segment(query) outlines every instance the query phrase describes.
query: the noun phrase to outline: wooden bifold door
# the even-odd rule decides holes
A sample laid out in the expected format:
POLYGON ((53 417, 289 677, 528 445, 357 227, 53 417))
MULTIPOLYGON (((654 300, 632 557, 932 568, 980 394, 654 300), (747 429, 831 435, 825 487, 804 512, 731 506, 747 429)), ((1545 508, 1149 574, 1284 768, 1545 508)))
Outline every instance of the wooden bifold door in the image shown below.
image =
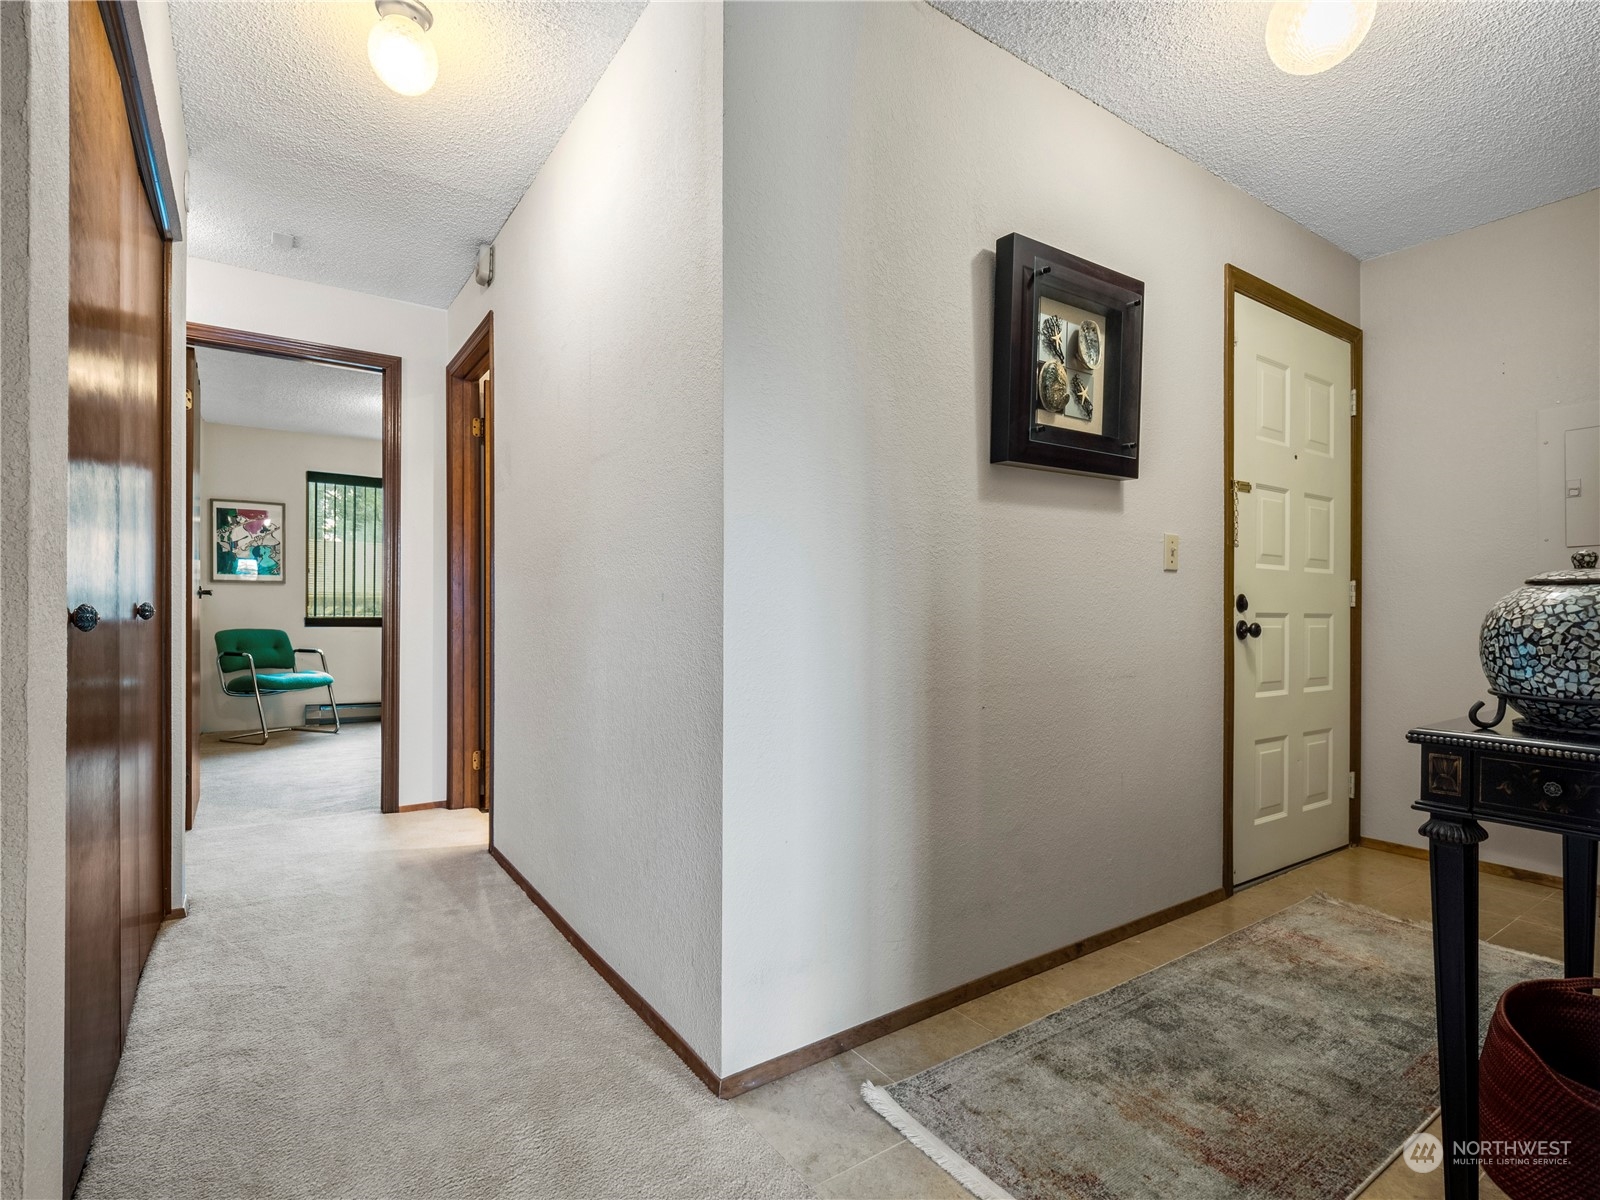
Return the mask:
POLYGON ((112 29, 125 58, 130 34, 126 8, 70 4, 70 226, 68 444, 67 612, 65 1082, 63 1192, 69 1196, 76 1186, 118 1064, 140 975, 167 907, 168 638, 164 631, 166 456, 167 249, 139 166, 112 29))

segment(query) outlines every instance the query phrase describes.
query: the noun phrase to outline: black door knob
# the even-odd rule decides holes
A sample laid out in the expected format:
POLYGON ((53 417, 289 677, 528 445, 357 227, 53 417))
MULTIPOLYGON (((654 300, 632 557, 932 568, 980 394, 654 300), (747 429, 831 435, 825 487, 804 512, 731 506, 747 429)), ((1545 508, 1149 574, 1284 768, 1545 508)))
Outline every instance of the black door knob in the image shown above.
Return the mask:
POLYGON ((86 604, 81 604, 69 612, 69 621, 73 627, 82 632, 89 632, 96 628, 100 619, 98 612, 93 606, 86 604))
POLYGON ((198 586, 196 594, 197 596, 202 598, 213 594, 213 590, 198 586))
POLYGON ((155 614, 155 609, 152 603, 145 601, 135 606, 134 613, 139 619, 146 621, 151 620, 155 614))
POLYGON ((1249 606, 1249 602, 1247 596, 1242 592, 1237 595, 1235 603, 1236 611, 1242 614, 1248 610, 1249 606))
POLYGON ((1235 630, 1237 638, 1242 641, 1248 638, 1260 638, 1262 629, 1259 623, 1247 622, 1241 619, 1236 623, 1235 630))

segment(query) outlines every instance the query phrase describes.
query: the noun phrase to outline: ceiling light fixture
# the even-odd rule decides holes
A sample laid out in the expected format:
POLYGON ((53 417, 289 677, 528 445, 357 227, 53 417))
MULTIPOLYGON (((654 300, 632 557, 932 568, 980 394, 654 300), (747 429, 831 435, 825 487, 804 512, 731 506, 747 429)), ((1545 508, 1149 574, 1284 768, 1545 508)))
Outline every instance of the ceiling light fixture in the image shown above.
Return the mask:
POLYGON ((1268 18, 1265 37, 1270 58, 1281 70, 1292 75, 1311 75, 1325 71, 1343 61, 1358 47, 1370 28, 1376 9, 1374 0, 1295 0, 1273 4, 1268 18))
POLYGON ((369 59, 378 77, 393 91, 406 96, 421 95, 434 85, 438 71, 437 53, 426 33, 434 22, 430 10, 418 0, 376 0, 375 6, 380 18, 369 34, 368 47, 369 59))

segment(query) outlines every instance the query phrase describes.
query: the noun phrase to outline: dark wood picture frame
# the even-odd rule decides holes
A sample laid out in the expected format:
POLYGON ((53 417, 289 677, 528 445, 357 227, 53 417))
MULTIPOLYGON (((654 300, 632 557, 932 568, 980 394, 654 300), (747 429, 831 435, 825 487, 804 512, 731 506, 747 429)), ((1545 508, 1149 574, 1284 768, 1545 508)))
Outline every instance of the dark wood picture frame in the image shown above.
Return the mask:
POLYGON ((996 242, 991 462, 1119 479, 1138 477, 1144 282, 1013 232, 996 242), (1034 416, 1040 402, 1036 353, 1040 301, 1049 298, 1099 315, 1103 322, 1102 434, 1039 426, 1034 416))
MULTIPOLYGON (((381 372, 383 425, 384 621, 381 630, 381 760, 380 811, 385 814, 399 812, 399 637, 401 525, 400 520, 401 476, 401 358, 390 355, 190 322, 187 326, 187 343, 193 347, 207 347, 381 372)), ((189 605, 195 604, 194 588, 190 588, 189 605)), ((190 739, 197 737, 196 726, 191 724, 190 739)), ((188 814, 191 828, 195 814, 188 814)))

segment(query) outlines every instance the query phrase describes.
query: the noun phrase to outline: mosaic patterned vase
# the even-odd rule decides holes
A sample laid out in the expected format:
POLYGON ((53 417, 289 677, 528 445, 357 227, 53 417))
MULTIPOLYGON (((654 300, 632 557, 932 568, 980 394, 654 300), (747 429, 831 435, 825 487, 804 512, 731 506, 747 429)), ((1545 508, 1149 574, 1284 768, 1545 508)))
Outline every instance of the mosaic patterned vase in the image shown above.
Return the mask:
POLYGON ((1553 733, 1576 731, 1600 734, 1600 570, 1572 570, 1537 575, 1499 601, 1486 616, 1480 635, 1480 657, 1491 691, 1507 696, 1532 727, 1553 733))

